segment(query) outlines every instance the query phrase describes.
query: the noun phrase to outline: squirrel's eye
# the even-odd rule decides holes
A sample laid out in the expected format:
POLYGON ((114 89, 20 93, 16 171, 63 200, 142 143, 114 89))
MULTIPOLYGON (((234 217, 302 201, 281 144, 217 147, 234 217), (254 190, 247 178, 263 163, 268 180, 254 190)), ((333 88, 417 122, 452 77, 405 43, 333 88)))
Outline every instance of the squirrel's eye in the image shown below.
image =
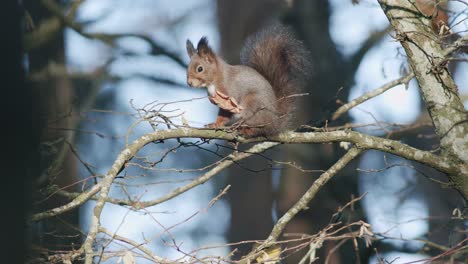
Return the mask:
POLYGON ((202 72, 203 71, 203 67, 202 66, 198 66, 197 68, 197 72, 202 72))

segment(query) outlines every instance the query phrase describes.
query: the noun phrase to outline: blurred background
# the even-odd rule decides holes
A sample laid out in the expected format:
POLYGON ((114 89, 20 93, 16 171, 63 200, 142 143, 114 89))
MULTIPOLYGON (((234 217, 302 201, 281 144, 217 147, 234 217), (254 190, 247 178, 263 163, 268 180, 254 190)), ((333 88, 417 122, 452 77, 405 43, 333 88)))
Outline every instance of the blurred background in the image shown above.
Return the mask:
MULTIPOLYGON (((199 128, 215 119, 217 110, 206 98, 206 91, 187 87, 186 82, 186 66, 189 61, 185 49, 186 38, 196 42, 203 36, 207 36, 212 47, 231 64, 239 63, 239 51, 247 36, 276 21, 291 26, 310 51, 313 69, 300 114, 303 121, 321 121, 335 107, 402 76, 408 71, 405 55, 399 43, 393 39, 387 20, 376 0, 255 0, 222 1, 208 0, 84 0, 78 1, 24 0, 24 62, 28 82, 33 88, 36 112, 42 128, 40 150, 40 173, 34 181, 34 211, 38 212, 65 204, 69 199, 58 191, 78 192, 88 188, 105 174, 124 145, 155 128, 140 118, 149 111, 159 108, 177 124, 187 123, 199 128)), ((234 248, 238 249, 230 258, 237 259, 251 250, 252 243, 225 245, 241 241, 265 239, 278 218, 295 203, 321 173, 332 165, 345 151, 333 144, 282 146, 266 153, 269 158, 253 157, 231 167, 206 183, 162 204, 138 211, 114 204, 106 204, 101 222, 104 227, 112 232, 145 244, 160 256, 175 259, 202 247, 197 256, 216 255, 226 257, 234 248), (209 208, 209 203, 226 185, 231 185, 230 191, 209 208)), ((322 189, 306 211, 301 212, 287 227, 286 234, 314 234, 330 223, 333 214, 352 199, 365 194, 362 200, 341 214, 342 223, 362 220, 371 224, 373 232, 381 236, 367 248, 362 240, 356 246, 352 240, 326 242, 320 251, 318 263, 377 263, 383 260, 393 263, 406 263, 439 254, 466 238, 466 222, 453 216, 455 209, 463 207, 463 199, 454 189, 440 187, 445 177, 433 170, 388 154, 370 150, 336 176, 322 189)), ((220 141, 197 145, 201 140, 183 140, 198 146, 181 145, 175 140, 146 146, 119 176, 111 191, 111 197, 144 201, 157 198, 201 175, 209 165, 231 152, 232 146, 220 141)), ((355 108, 346 116, 328 125, 360 124, 357 130, 373 135, 392 137, 424 150, 437 149, 438 143, 416 83, 413 79, 407 87, 401 85, 355 108), (409 124, 419 124, 416 129, 401 130, 409 124)), ((77 210, 36 223, 30 229, 34 246, 29 258, 31 263, 41 263, 50 254, 78 248, 86 235, 94 204, 91 200, 77 210)), ((448 16, 448 24, 453 32, 463 34, 468 28, 468 5, 463 1, 450 1, 439 6, 448 16)), ((466 105, 468 89, 468 65, 453 62, 450 67, 466 105)), ((101 251, 119 251, 125 246, 100 235, 101 251)), ((298 263, 307 249, 292 250, 283 263, 298 263)), ((101 261, 116 264, 116 258, 101 261)), ((136 263, 150 263, 139 258, 136 263)), ((161 125, 156 129, 167 129, 161 125)))

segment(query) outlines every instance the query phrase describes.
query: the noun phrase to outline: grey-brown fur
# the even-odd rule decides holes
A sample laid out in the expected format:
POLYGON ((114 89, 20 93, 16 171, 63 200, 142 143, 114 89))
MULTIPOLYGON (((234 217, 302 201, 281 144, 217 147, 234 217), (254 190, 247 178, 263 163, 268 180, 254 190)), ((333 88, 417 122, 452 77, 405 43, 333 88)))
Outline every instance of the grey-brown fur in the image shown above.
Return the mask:
POLYGON ((307 53, 301 42, 295 39, 290 31, 284 26, 277 25, 266 29, 254 35, 247 40, 241 54, 242 65, 230 65, 214 54, 205 37, 201 39, 195 50, 191 42, 187 40, 187 51, 191 59, 187 72, 189 85, 197 87, 209 87, 209 95, 213 96, 212 92, 213 88, 235 99, 243 110, 237 114, 231 114, 223 119, 219 117, 226 116, 226 111, 221 110, 217 120, 214 126, 237 125, 247 136, 264 136, 273 135, 289 128, 289 122, 294 109, 294 98, 289 97, 301 91, 308 69, 307 53), (204 67, 202 71, 198 72, 200 66, 204 67))
POLYGON ((283 119, 282 124, 286 129, 289 124, 290 116, 294 114, 295 108, 295 98, 291 96, 302 92, 309 73, 311 68, 309 57, 309 53, 304 46, 302 42, 296 39, 291 29, 281 25, 274 25, 259 32, 251 36, 247 39, 241 52, 241 63, 255 69, 271 83, 276 96, 278 99, 278 111, 286 115, 283 119))

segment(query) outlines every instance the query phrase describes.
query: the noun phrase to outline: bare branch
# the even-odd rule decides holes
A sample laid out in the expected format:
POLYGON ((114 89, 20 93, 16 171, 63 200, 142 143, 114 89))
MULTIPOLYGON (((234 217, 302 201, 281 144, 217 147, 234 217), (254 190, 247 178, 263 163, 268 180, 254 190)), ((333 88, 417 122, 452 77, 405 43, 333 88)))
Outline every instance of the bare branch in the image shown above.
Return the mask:
POLYGON ((52 209, 48 211, 36 214, 31 217, 31 221, 38 221, 47 218, 62 214, 71 210, 83 204, 89 200, 101 189, 101 185, 99 184, 95 184, 91 189, 86 192, 82 193, 72 201, 69 203, 65 205, 52 209))
POLYGON ((374 90, 370 91, 359 97, 343 105, 336 110, 332 117, 332 120, 335 120, 354 107, 385 92, 390 89, 401 84, 407 84, 414 76, 413 72, 403 77, 402 77, 396 80, 390 82, 374 90))

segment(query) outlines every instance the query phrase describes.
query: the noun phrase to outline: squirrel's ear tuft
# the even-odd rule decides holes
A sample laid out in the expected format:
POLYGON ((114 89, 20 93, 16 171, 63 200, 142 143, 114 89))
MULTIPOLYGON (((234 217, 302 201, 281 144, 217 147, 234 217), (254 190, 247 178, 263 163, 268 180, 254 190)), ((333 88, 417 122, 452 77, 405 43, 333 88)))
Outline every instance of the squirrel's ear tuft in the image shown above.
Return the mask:
POLYGON ((215 55, 208 43, 208 41, 206 37, 202 37, 199 42, 197 46, 198 54, 203 57, 215 57, 215 55))
POLYGON ((203 36, 198 43, 197 48, 198 49, 206 47, 209 48, 208 41, 207 37, 205 36, 203 36))
POLYGON ((192 57, 195 52, 196 54, 196 51, 192 42, 188 39, 187 38, 186 45, 187 52, 190 58, 191 57, 192 57))

